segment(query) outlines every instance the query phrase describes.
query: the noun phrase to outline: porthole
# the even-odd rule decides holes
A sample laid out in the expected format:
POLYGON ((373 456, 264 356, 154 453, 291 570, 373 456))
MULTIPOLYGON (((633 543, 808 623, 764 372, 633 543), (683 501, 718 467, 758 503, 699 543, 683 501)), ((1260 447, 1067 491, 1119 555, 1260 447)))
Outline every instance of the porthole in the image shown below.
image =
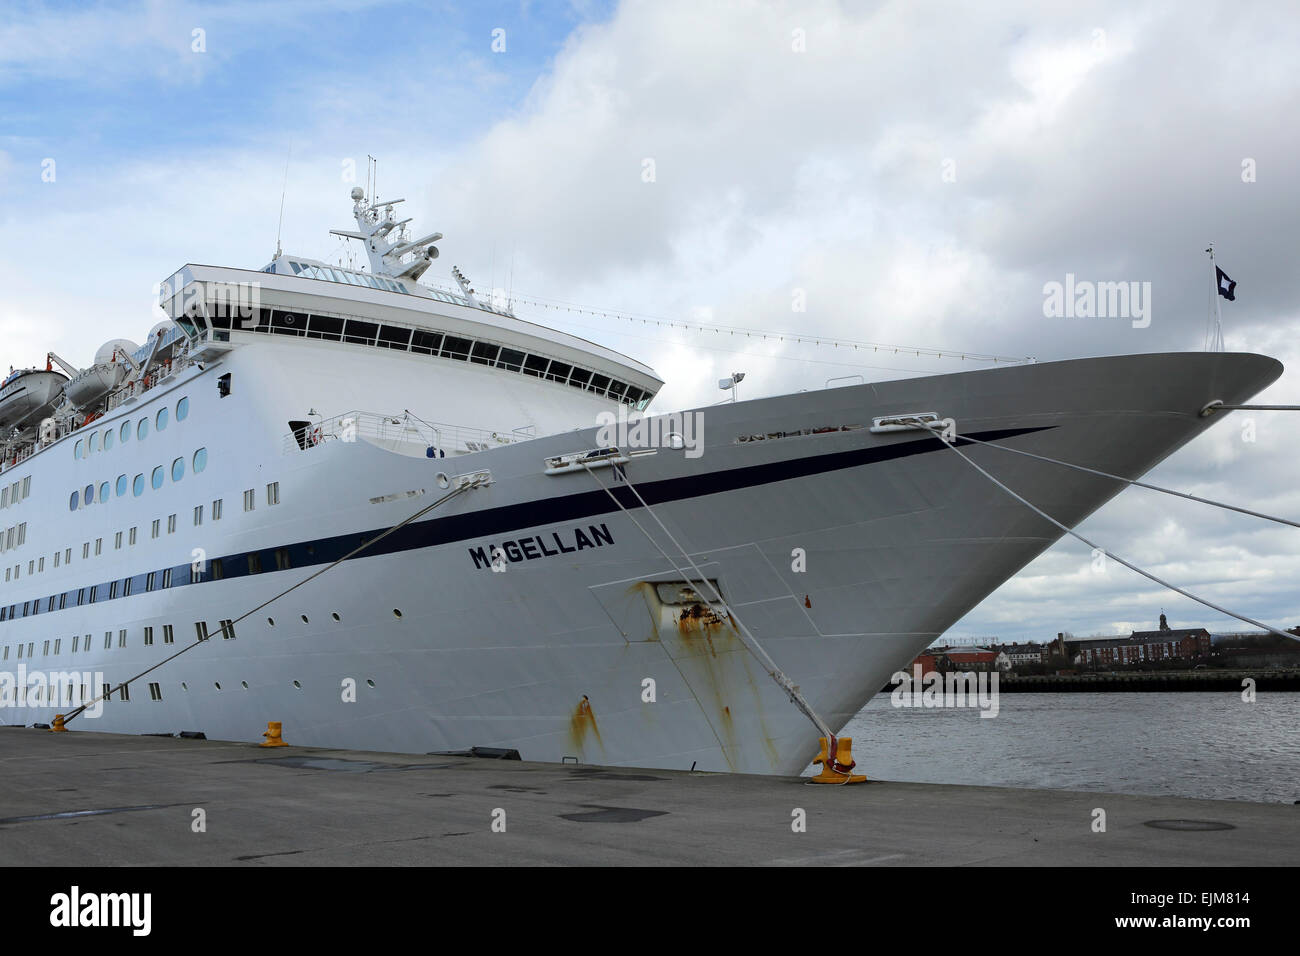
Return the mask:
POLYGON ((169 421, 169 410, 165 407, 157 411, 156 420, 156 429, 160 432, 166 429, 169 421))
POLYGON ((164 482, 164 471, 162 466, 158 466, 152 471, 151 482, 153 489, 157 490, 161 488, 164 482))
POLYGON ((183 458, 178 458, 173 461, 171 468, 171 475, 174 482, 180 481, 184 476, 185 470, 185 466, 183 458))
POLYGON ((340 615, 336 612, 331 612, 331 616, 334 621, 337 622, 341 621, 340 615))
POLYGON ((310 623, 308 617, 304 614, 305 615, 301 615, 301 619, 302 623, 306 624, 310 623))
POLYGON ((393 614, 395 618, 400 620, 403 616, 400 609, 393 609, 393 614))
POLYGON ((241 685, 243 689, 247 690, 249 686, 247 682, 248 681, 241 681, 241 685))
POLYGON ((74 447, 74 458, 79 460, 85 457, 84 440, 78 440, 74 447))
POLYGON ((84 490, 83 495, 83 499, 86 505, 93 503, 94 499, 95 487, 93 484, 87 486, 84 490))
POLYGON ((293 686, 298 689, 301 689, 301 684, 298 680, 294 680, 293 682, 293 686))
POLYGON ((142 440, 148 435, 149 425, 148 419, 143 418, 139 420, 137 428, 137 438, 142 440))
POLYGON ((184 691, 188 691, 188 687, 187 682, 182 681, 181 686, 184 691))
POLYGON ((78 509, 80 497, 80 493, 78 491, 74 491, 71 495, 69 504, 70 510, 75 512, 78 509))
POLYGON ((374 688, 376 686, 374 681, 372 680, 374 679, 367 679, 366 683, 370 688, 374 688))
POLYGON ((140 497, 145 489, 145 479, 143 474, 137 474, 133 480, 132 489, 134 497, 140 497))
POLYGON ((274 618, 268 616, 267 622, 270 627, 274 627, 275 623, 274 618))
POLYGON ((110 496, 110 483, 105 481, 106 482, 101 483, 99 490, 99 501, 102 503, 106 503, 110 496))
POLYGON ((127 476, 124 474, 118 477, 116 481, 116 493, 118 497, 125 496, 127 492, 129 483, 127 476))
POLYGON ((206 467, 208 454, 206 448, 200 448, 194 453, 193 460, 193 472, 196 474, 201 473, 206 467))
POLYGON ((106 451, 110 450, 113 446, 114 440, 114 431, 110 428, 103 433, 103 449, 106 451))
POLYGON ((177 402, 175 418, 177 422, 185 420, 188 414, 189 404, 188 397, 183 397, 177 402))
POLYGON ((123 422, 119 430, 119 438, 124 443, 129 440, 131 433, 131 424, 129 420, 123 422))
POLYGON ((214 686, 216 690, 220 691, 221 690, 221 686, 219 682, 214 682, 214 686))

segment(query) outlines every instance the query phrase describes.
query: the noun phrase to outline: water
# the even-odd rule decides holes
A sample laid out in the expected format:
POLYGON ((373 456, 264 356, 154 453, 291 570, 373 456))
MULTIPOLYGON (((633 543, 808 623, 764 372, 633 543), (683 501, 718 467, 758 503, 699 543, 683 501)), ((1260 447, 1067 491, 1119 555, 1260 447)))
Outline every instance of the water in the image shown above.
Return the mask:
POLYGON ((841 733, 852 738, 858 770, 875 779, 956 784, 1076 790, 1289 803, 1300 800, 1300 693, 1259 693, 1255 703, 1244 703, 1237 693, 1021 693, 1000 695, 996 718, 981 718, 975 708, 948 709, 894 708, 888 693, 875 696, 841 733))

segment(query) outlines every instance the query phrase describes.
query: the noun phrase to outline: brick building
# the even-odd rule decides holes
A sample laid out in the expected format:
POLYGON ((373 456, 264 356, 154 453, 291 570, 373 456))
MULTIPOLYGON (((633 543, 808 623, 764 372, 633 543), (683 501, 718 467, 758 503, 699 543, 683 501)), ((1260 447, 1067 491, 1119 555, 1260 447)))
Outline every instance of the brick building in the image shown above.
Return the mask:
POLYGON ((1209 632, 1203 628, 1173 629, 1168 626, 1166 616, 1160 614, 1160 628, 1150 631, 1133 631, 1129 637, 1079 639, 1067 642, 1070 658, 1076 663, 1088 666, 1117 666, 1173 660, 1196 660, 1210 655, 1212 641, 1209 632))

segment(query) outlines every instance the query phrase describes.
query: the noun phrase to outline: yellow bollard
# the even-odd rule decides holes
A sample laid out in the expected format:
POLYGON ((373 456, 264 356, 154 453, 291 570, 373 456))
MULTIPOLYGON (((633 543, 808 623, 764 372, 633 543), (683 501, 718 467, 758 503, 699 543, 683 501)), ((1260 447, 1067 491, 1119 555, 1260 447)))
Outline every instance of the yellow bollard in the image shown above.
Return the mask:
POLYGON ((267 739, 258 746, 263 747, 280 747, 289 746, 282 738, 282 723, 279 721, 268 721, 268 730, 261 735, 267 739))
POLYGON ((821 772, 811 778, 811 783, 840 785, 867 782, 866 775, 855 775, 851 773, 856 764, 851 755, 852 738, 820 737, 820 752, 813 762, 822 766, 821 772))
POLYGON ((49 732, 68 732, 65 723, 65 719, 63 714, 57 714, 54 718, 49 732))

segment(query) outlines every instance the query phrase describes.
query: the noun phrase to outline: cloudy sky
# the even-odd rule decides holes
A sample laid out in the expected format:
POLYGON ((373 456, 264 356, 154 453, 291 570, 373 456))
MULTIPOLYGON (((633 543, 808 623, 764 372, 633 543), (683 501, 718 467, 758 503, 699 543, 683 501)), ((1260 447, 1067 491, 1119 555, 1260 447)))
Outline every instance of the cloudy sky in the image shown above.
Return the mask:
MULTIPOLYGON (((744 398, 818 386, 841 374, 876 379, 968 369, 973 363, 766 341, 540 308, 556 301, 637 316, 1044 359, 1203 348, 1209 303, 1208 241, 1238 285, 1236 302, 1223 302, 1227 348, 1300 360, 1300 292, 1294 280, 1299 233, 1300 12, 1281 4, 1185 2, 960 5, 914 2, 387 3, 383 2, 13 3, 0 10, 0 363, 35 365, 50 348, 83 365, 106 337, 144 338, 155 285, 187 261, 260 268, 274 252, 287 162, 282 241, 285 250, 335 261, 343 251, 326 230, 350 226, 348 191, 376 155, 380 197, 406 197, 418 226, 446 234, 433 281, 458 264, 480 288, 509 289, 522 316, 549 322, 647 361, 667 380, 658 409, 717 401, 717 378, 744 369, 744 398), (1043 286, 1070 273, 1087 280, 1151 282, 1151 321, 1043 317, 1043 286)), ((1079 530, 1182 586, 1277 626, 1300 625, 1300 532, 1131 488, 1079 530)), ((950 636, 1050 637, 1151 627, 1163 607, 1173 624, 1231 631, 1241 626, 1116 567, 1097 576, 1084 545, 1064 541, 975 609, 950 636)), ((1232 417, 1161 466, 1151 480, 1296 518, 1295 443, 1300 418, 1257 412, 1252 442, 1232 417)), ((1261 400, 1300 403, 1298 378, 1288 372, 1261 400)))

